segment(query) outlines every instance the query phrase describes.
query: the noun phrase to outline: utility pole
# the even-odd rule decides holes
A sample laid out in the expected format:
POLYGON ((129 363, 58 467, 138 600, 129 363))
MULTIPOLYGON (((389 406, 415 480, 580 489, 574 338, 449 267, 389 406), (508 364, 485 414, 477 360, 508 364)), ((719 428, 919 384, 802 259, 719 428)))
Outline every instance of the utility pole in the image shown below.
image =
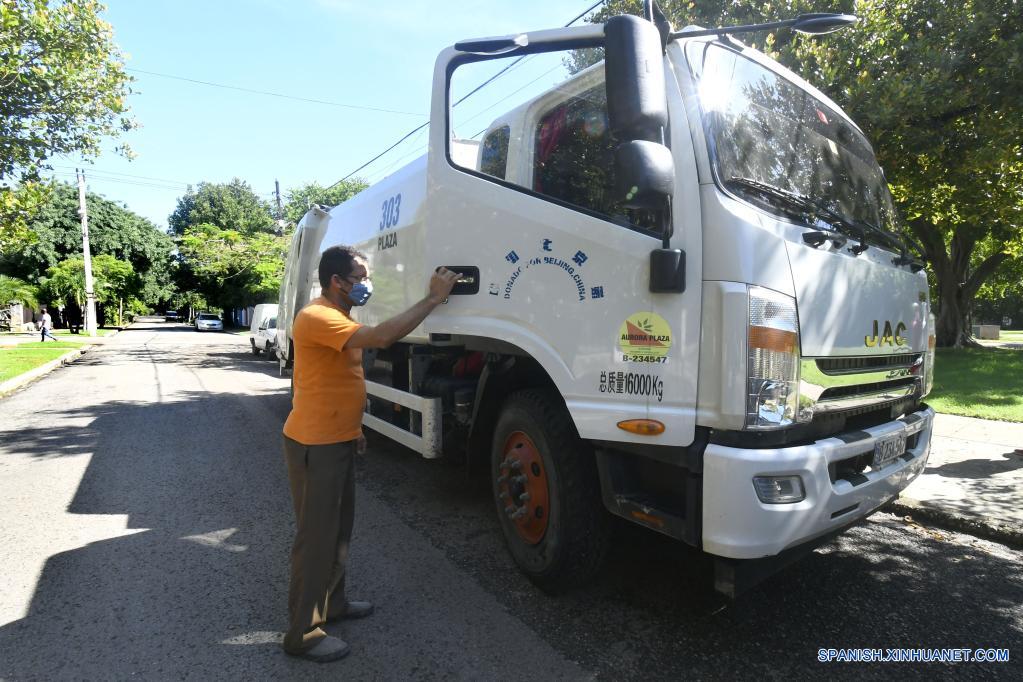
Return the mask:
POLYGON ((279 181, 275 178, 275 185, 276 205, 277 211, 276 218, 277 234, 280 235, 284 233, 284 225, 285 223, 283 218, 282 209, 279 181))
POLYGON ((96 305, 92 273, 85 189, 85 175, 83 170, 76 169, 79 193, 79 211, 81 219, 83 242, 84 272, 86 296, 85 325, 89 337, 95 337, 97 333, 97 324, 96 305))

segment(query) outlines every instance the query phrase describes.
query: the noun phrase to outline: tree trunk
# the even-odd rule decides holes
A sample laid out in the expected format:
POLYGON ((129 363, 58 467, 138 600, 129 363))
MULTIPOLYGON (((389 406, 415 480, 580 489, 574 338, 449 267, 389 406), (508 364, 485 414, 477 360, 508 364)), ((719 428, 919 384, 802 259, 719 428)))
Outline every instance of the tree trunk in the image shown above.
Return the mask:
POLYGON ((981 286, 1010 255, 1004 252, 999 252, 987 258, 971 273, 969 267, 977 239, 961 229, 955 229, 947 248, 938 228, 925 220, 910 221, 910 226, 914 233, 921 241, 937 281, 938 305, 936 332, 936 342, 938 347, 980 347, 973 339, 968 320, 974 299, 981 286))
POLYGON ((972 338, 970 329, 967 322, 968 309, 961 304, 958 292, 950 296, 942 296, 941 303, 937 316, 936 335, 937 347, 975 347, 979 346, 972 338))

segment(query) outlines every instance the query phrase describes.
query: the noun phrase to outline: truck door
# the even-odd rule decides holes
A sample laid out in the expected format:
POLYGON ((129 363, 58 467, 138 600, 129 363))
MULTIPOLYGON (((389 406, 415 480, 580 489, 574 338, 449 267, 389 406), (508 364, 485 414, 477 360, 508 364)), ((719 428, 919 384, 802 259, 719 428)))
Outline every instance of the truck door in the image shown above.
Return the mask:
POLYGON ((666 77, 673 136, 669 141, 677 163, 673 247, 687 250, 689 264, 685 293, 650 293, 650 251, 661 247, 661 229, 650 215, 623 208, 614 191, 614 140, 608 128, 606 89, 596 26, 526 35, 531 50, 497 58, 450 49, 440 56, 436 71, 428 175, 427 264, 479 268, 479 292, 454 297, 426 320, 426 331, 478 336, 507 342, 537 360, 558 386, 582 438, 687 446, 694 436, 700 307, 699 226, 696 178, 685 116, 675 79, 666 77), (637 436, 615 426, 625 419, 657 419, 667 427, 660 436, 637 436))

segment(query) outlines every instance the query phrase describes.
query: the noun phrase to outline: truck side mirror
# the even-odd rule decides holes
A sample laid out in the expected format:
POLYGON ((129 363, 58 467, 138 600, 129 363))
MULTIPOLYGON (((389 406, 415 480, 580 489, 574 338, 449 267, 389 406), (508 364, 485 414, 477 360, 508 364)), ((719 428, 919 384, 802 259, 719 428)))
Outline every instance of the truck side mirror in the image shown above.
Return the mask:
POLYGON ((605 25, 605 67, 609 122, 613 134, 621 141, 644 140, 657 143, 663 143, 662 132, 668 121, 664 80, 663 55, 660 33, 653 23, 633 15, 623 15, 610 18, 605 25))
POLYGON ((615 173, 617 197, 627 208, 656 210, 663 216, 662 247, 651 252, 649 290, 654 293, 680 293, 685 291, 685 252, 670 248, 672 229, 670 204, 674 183, 674 162, 670 151, 664 144, 664 134, 668 119, 661 33, 652 22, 630 15, 612 17, 605 25, 605 71, 609 122, 612 133, 620 142, 615 152, 615 173))
MULTIPOLYGON (((663 145, 664 133, 668 120, 661 37, 653 23, 632 15, 622 15, 611 18, 605 25, 605 71, 609 125, 613 134, 620 143, 615 152, 615 170, 617 197, 628 208, 666 211, 674 182, 674 166, 670 151, 663 145)), ((665 237, 670 236, 670 228, 665 227, 665 237)))
POLYGON ((674 163, 670 151, 664 145, 644 140, 632 140, 619 145, 615 152, 615 179, 617 196, 622 199, 625 207, 635 209, 665 210, 667 204, 666 199, 672 193, 674 181, 674 163))

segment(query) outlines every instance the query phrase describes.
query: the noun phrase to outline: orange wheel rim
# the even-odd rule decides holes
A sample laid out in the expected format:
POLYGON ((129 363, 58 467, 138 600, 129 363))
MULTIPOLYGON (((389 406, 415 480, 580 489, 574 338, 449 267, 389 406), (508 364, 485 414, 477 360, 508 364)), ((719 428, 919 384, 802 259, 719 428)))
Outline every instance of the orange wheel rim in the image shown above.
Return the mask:
POLYGON ((547 474, 541 457, 534 443, 525 432, 515 431, 508 436, 505 442, 497 480, 497 490, 500 503, 506 516, 512 523, 517 533, 525 542, 535 545, 542 540, 547 530, 549 515, 549 498, 547 474))

